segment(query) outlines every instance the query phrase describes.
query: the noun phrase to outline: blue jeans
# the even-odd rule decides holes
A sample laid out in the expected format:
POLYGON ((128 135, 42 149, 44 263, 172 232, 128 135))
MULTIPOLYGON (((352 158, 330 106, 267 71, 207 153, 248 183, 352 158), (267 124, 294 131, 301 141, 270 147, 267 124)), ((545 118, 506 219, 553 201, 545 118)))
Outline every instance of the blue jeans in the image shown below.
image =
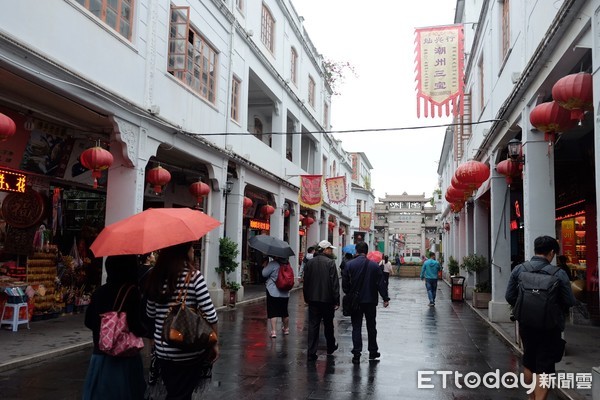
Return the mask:
POLYGON ((432 279, 426 278, 426 283, 425 283, 427 291, 428 296, 430 303, 435 303, 438 279, 432 279))

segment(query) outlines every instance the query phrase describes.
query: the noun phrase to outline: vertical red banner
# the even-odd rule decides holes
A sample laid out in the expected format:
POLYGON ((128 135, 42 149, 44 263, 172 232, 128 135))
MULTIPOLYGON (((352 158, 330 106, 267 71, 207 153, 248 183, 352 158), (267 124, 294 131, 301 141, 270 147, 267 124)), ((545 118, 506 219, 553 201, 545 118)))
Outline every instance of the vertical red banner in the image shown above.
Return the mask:
POLYGON ((306 207, 313 208, 317 207, 321 205, 323 201, 322 190, 322 175, 301 175, 300 178, 300 184, 299 201, 302 206, 306 207))

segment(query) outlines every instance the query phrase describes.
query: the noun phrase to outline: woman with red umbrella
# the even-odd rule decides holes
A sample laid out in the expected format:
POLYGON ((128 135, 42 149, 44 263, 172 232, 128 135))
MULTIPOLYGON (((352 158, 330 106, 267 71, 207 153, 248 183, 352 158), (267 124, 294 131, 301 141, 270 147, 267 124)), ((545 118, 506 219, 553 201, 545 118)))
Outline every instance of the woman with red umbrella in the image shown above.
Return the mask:
POLYGON ((169 246, 161 250, 155 265, 148 278, 146 289, 147 299, 147 315, 155 320, 154 338, 156 355, 161 375, 167 392, 167 398, 190 399, 194 391, 211 376, 212 365, 219 355, 219 348, 217 343, 211 350, 184 350, 174 347, 163 341, 162 334, 165 318, 171 306, 177 304, 177 297, 181 290, 187 290, 186 306, 194 308, 203 313, 215 332, 217 332, 218 317, 203 276, 196 268, 194 262, 192 242, 169 246), (186 285, 187 274, 192 275, 186 285))

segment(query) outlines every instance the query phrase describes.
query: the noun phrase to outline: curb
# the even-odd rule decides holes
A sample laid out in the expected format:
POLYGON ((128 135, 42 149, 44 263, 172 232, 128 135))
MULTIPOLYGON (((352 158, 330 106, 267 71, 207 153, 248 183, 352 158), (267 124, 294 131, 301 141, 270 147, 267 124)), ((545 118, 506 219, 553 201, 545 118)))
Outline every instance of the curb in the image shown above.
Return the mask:
POLYGON ((0 364, 0 373, 8 370, 12 370, 23 367, 57 357, 93 347, 93 340, 89 340, 84 342, 68 346, 53 350, 51 350, 27 356, 16 358, 6 363, 0 364))

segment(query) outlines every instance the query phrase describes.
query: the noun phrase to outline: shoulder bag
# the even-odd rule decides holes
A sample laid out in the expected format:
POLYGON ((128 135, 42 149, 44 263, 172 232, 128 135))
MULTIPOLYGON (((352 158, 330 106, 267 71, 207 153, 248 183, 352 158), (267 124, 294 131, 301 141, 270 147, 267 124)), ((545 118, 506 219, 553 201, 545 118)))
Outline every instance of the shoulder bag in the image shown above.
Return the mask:
POLYGON ((121 311, 128 295, 133 286, 129 286, 123 297, 118 309, 115 310, 117 304, 125 285, 123 285, 118 292, 112 311, 101 314, 101 319, 99 339, 99 349, 109 355, 123 357, 132 356, 138 353, 144 346, 143 339, 130 332, 127 323, 127 312, 121 311))
POLYGON ((170 308, 163 323, 162 340, 172 346, 187 351, 199 351, 206 350, 213 347, 216 343, 218 339, 210 323, 206 320, 204 315, 200 313, 195 309, 186 305, 188 286, 193 273, 192 271, 188 271, 183 287, 180 290, 176 301, 176 305, 170 308))

